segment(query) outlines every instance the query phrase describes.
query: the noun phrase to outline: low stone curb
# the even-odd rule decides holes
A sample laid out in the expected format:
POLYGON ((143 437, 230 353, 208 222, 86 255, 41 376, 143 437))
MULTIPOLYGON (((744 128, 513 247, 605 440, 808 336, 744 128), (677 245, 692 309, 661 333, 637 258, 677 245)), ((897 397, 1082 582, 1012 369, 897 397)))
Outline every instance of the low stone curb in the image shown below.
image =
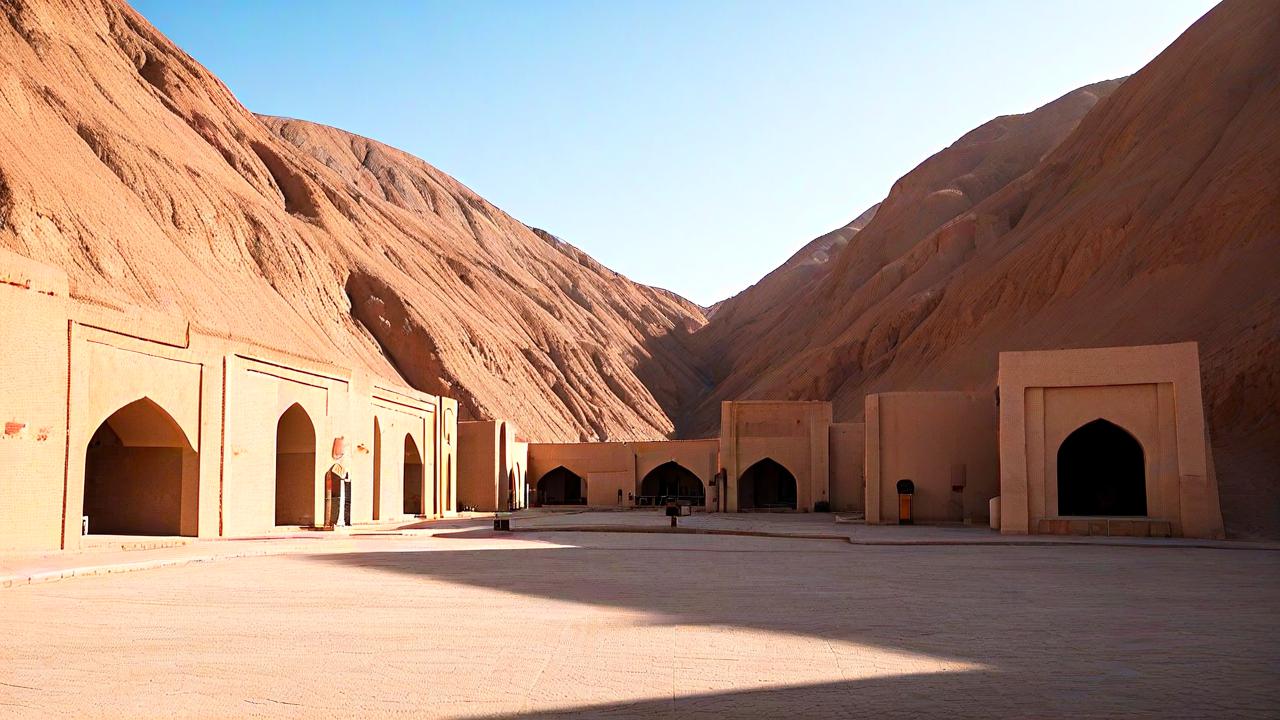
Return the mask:
POLYGON ((869 540, 850 537, 846 535, 786 533, 708 528, 663 527, 587 526, 557 526, 557 527, 511 528, 513 533, 558 532, 636 533, 645 534, 694 534, 796 539, 833 540, 846 542, 853 545, 878 546, 936 546, 1045 547, 1068 546, 1141 548, 1280 551, 1280 545, 1264 544, 1255 545, 1207 542, 1187 543, 1150 542, 1092 541, 1076 539, 1044 540, 955 540, 933 539, 901 540, 869 540))
POLYGON ((263 549, 259 551, 227 554, 216 554, 98 565, 91 565, 39 572, 26 575, 19 575, 0 577, 0 588, 7 588, 51 582, 76 577, 86 577, 139 571, 229 559, 285 554, 295 549, 282 548, 277 551, 263 549))

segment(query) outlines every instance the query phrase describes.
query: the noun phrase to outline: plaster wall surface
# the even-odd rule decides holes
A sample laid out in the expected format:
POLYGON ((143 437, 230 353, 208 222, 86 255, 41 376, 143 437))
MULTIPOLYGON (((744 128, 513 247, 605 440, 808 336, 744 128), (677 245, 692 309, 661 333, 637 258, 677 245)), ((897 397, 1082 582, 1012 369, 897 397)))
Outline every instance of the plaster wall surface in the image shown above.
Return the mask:
POLYGON ((66 433, 68 353, 67 322, 68 284, 64 273, 0 249, 0 340, 5 344, 0 356, 0 549, 30 549, 57 548, 61 542, 64 468, 67 438, 66 433))
POLYGON ((469 507, 483 511, 496 511, 499 507, 499 441, 500 421, 466 421, 458 423, 459 457, 459 477, 458 500, 461 507, 469 507))
POLYGON ((911 479, 915 487, 912 514, 914 522, 960 522, 987 523, 989 516, 989 500, 999 493, 999 457, 996 433, 997 408, 991 392, 942 392, 879 393, 867 396, 865 403, 866 433, 866 519, 867 523, 898 522, 897 480, 911 479), (963 492, 953 492, 954 485, 963 484, 963 492))
POLYGON ((618 506, 618 490, 622 491, 623 505, 629 507, 640 494, 642 481, 651 471, 669 462, 674 462, 695 475, 702 483, 706 502, 700 509, 714 509, 715 488, 712 484, 718 470, 718 439, 677 440, 583 443, 528 443, 529 485, 534 488, 539 478, 557 467, 563 466, 586 480, 588 506, 618 506))
POLYGON ((829 445, 831 488, 831 507, 833 511, 863 511, 865 500, 865 423, 833 423, 830 428, 829 445))
POLYGON ((742 475, 756 463, 767 458, 779 463, 796 478, 796 510, 810 512, 818 501, 830 501, 829 448, 832 410, 830 402, 790 401, 727 401, 722 403, 720 456, 727 480, 724 505, 728 511, 739 511, 738 487, 742 475))
POLYGON ((1000 353, 1000 379, 1001 532, 1013 534, 1036 533, 1044 520, 1058 520, 1058 450, 1067 436, 1085 424, 1100 418, 1121 427, 1142 445, 1148 519, 1168 522, 1175 537, 1223 538, 1222 520, 1204 416, 1197 344, 1180 343, 1171 345, 1000 353))
MULTIPOLYGON (((235 340, 196 333, 185 320, 136 308, 117 308, 72 300, 62 272, 9 253, 0 253, 0 338, 9 350, 0 357, 0 409, 5 427, 0 444, 0 549, 75 549, 81 546, 81 514, 109 518, 131 532, 177 534, 205 537, 254 535, 276 526, 276 426, 285 411, 296 405, 314 430, 314 450, 286 446, 282 466, 296 481, 286 493, 309 499, 292 519, 305 524, 323 516, 325 472, 337 461, 351 474, 354 521, 373 519, 373 420, 378 417, 388 452, 382 453, 383 475, 394 473, 394 481, 380 484, 389 507, 402 500, 405 435, 412 437, 422 463, 420 490, 428 514, 451 514, 456 480, 456 401, 388 384, 364 374, 235 340), (91 440, 104 425, 110 430, 96 446, 96 479, 114 488, 107 496, 86 498, 86 474, 91 440), (156 430, 147 418, 156 418, 173 432, 156 430), (144 414, 121 410, 146 406, 144 414)), ((91 520, 90 531, 110 529, 91 520)))

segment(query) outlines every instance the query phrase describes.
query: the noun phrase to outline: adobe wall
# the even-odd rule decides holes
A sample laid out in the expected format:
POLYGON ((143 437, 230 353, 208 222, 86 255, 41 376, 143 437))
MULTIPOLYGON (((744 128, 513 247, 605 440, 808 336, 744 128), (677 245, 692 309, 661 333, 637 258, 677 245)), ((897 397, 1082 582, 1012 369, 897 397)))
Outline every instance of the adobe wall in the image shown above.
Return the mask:
POLYGON ((353 518, 357 522, 405 519, 417 516, 440 516, 440 485, 437 478, 437 458, 441 441, 439 399, 375 383, 370 390, 370 402, 363 413, 355 412, 362 419, 353 434, 358 440, 355 459, 351 462, 353 481, 353 518), (423 468, 415 478, 421 486, 413 492, 420 498, 420 510, 405 512, 405 475, 411 465, 405 460, 407 448, 409 460, 419 459, 423 468), (374 427, 380 432, 378 453, 374 453, 374 427), (412 445, 407 447, 406 438, 412 439, 412 445))
POLYGON ((530 489, 536 492, 537 481, 553 469, 562 466, 586 480, 588 506, 618 507, 618 491, 622 490, 623 506, 631 507, 641 492, 642 481, 652 470, 669 462, 675 462, 695 475, 702 482, 706 503, 701 509, 714 509, 715 495, 714 479, 718 470, 718 441, 714 439, 701 440, 673 440, 626 442, 568 443, 528 443, 527 450, 529 467, 527 476, 530 489))
POLYGON ((1120 427, 1140 443, 1143 453, 1147 518, 1168 522, 1174 536, 1217 539, 1224 536, 1216 479, 1213 474, 1200 383, 1198 347, 1194 342, 1155 346, 1003 353, 999 354, 1001 491, 1001 531, 1010 535, 1041 532, 1043 523, 1058 520, 1058 451, 1067 436, 1090 421, 1102 419, 1120 427))
POLYGON ((169 533, 205 537, 261 534, 276 527, 277 420, 294 404, 303 410, 314 434, 314 455, 305 447, 285 448, 279 464, 300 479, 282 497, 302 500, 296 520, 310 523, 323 516, 324 474, 334 462, 335 440, 344 439, 342 463, 351 474, 354 521, 372 520, 374 504, 373 418, 378 417, 384 437, 381 476, 380 503, 396 510, 388 516, 408 517, 401 506, 405 435, 412 437, 422 460, 422 480, 413 491, 422 496, 427 516, 453 513, 456 478, 456 401, 389 385, 371 376, 242 342, 194 333, 185 320, 146 311, 70 299, 65 274, 11 253, 0 253, 0 339, 8 350, 0 356, 0 414, 5 424, 0 440, 0 475, 22 482, 0 482, 0 549, 80 548, 82 515, 111 518, 141 533, 169 533), (89 442, 104 425, 112 431, 94 446, 93 488, 110 487, 110 499, 86 497, 89 442), (154 473, 174 482, 125 484, 154 473), (134 512, 141 505, 165 517, 152 520, 134 512))
POLYGON ((536 489, 538 480, 555 468, 562 466, 585 480, 587 505, 596 507, 618 506, 617 493, 621 489, 625 506, 628 493, 634 493, 636 488, 634 454, 628 443, 601 442, 589 443, 530 443, 528 447, 528 475, 530 486, 536 489))
POLYGON ((517 427, 512 421, 504 420, 497 424, 497 474, 494 480, 497 490, 497 509, 518 509, 527 507, 529 500, 527 488, 528 442, 519 440, 517 427))
POLYGON ((813 510, 815 502, 830 500, 829 449, 829 428, 832 422, 832 408, 829 402, 803 401, 722 401, 720 454, 727 481, 725 496, 726 509, 731 512, 739 511, 738 491, 740 478, 752 465, 768 457, 787 469, 797 480, 796 510, 807 512, 813 510))
POLYGON ((468 507, 483 511, 495 511, 500 507, 499 458, 501 452, 499 437, 500 421, 465 421, 458 424, 459 451, 459 475, 458 501, 460 507, 468 507))
POLYGON ((66 431, 68 359, 67 324, 68 285, 65 274, 0 249, 0 339, 5 349, 0 354, 0 549, 40 549, 60 547, 62 534, 62 510, 66 431))
POLYGON ((831 423, 829 436, 830 503, 834 512, 855 512, 864 511, 865 491, 865 423, 831 423))
POLYGON ((989 516, 988 501, 999 493, 999 448, 996 435, 997 413, 994 395, 988 392, 898 392, 867 395, 865 402, 866 442, 866 522, 871 523, 896 523, 898 519, 896 483, 903 478, 914 482, 913 519, 916 523, 945 522, 986 523, 989 516), (956 494, 952 487, 962 481, 964 490, 956 494))

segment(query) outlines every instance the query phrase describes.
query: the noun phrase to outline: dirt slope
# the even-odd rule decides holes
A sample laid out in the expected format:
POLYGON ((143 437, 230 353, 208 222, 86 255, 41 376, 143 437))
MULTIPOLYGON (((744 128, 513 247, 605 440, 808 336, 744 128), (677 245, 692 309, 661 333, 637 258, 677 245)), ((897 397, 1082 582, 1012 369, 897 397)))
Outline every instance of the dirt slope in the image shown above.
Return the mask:
MULTIPOLYGON (((881 390, 991 387, 999 350, 1100 346, 1194 340, 1201 344, 1205 393, 1229 533, 1280 536, 1280 119, 1280 6, 1266 0, 1229 0, 1206 15, 1158 57, 1100 101, 1050 154, 1002 186, 983 183, 952 211, 935 193, 967 163, 937 175, 924 172, 950 148, 900 181, 871 222, 845 248, 824 280, 806 290, 770 326, 751 328, 751 337, 721 341, 733 350, 727 363, 711 355, 704 359, 718 383, 710 397, 831 398, 840 417, 858 417, 865 393, 881 390)), ((694 431, 711 425, 711 408, 704 406, 688 423, 694 431)), ((723 334, 718 315, 699 336, 723 334)))
POLYGON ((187 316, 197 328, 404 379, 420 389, 458 396, 469 415, 512 417, 536 439, 660 437, 673 429, 662 404, 689 372, 679 336, 703 324, 702 309, 672 294, 633 283, 564 243, 526 227, 435 168, 379 143, 312 123, 256 117, 239 104, 225 86, 121 2, 110 0, 52 0, 0 4, 0 246, 67 269, 76 295, 86 301, 120 306, 141 305, 187 316))
POLYGON ((719 401, 744 397, 777 398, 781 389, 773 372, 778 364, 807 349, 817 361, 783 385, 783 398, 827 399, 851 376, 858 338, 840 344, 806 347, 806 339, 819 330, 834 335, 831 329, 817 327, 819 306, 836 329, 858 318, 878 296, 864 287, 878 272, 896 262, 931 233, 1033 168, 1074 129, 1089 110, 1121 83, 1115 79, 1080 88, 1030 113, 999 117, 966 134, 949 147, 932 156, 895 183, 887 198, 844 228, 815 239, 791 260, 751 287, 719 305, 707 326, 693 337, 694 346, 703 358, 703 371, 714 387, 683 421, 681 431, 692 436, 713 432, 719 420, 719 401), (812 249, 823 249, 821 263, 814 262, 812 249))

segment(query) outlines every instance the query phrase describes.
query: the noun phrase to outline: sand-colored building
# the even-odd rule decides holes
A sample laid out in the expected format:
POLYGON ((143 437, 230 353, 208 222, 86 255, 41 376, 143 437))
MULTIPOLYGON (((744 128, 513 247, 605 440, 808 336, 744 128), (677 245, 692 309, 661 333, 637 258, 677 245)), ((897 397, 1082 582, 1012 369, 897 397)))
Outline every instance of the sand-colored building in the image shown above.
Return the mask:
POLYGON ((1000 530, 1005 533, 1042 533, 1158 536, 1221 538, 1224 532, 1203 407, 1197 344, 1181 343, 1172 345, 1001 353, 999 365, 1000 530))
POLYGON ((988 524, 989 500, 999 494, 999 457, 996 431, 998 410, 993 392, 893 392, 868 395, 865 400, 865 435, 866 519, 867 523, 898 522, 899 505, 896 486, 899 479, 913 481, 912 522, 988 524))
POLYGON ((808 511, 864 512, 867 523, 900 523, 899 483, 911 481, 910 519, 917 523, 987 524, 1009 534, 1061 533, 1220 538, 1223 530, 1203 413, 1196 344, 1002 353, 997 391, 884 392, 866 396, 862 421, 833 422, 831 403, 802 401, 724 401, 720 436, 709 440, 530 444, 528 450, 531 504, 642 507, 673 498, 704 511, 808 511))
POLYGON ((509 420, 458 422, 455 400, 424 394, 363 372, 251 343, 202 333, 182 319, 72 299, 64 272, 9 253, 0 253, 0 325, 7 351, 0 356, 0 549, 78 549, 84 534, 241 537, 300 527, 331 527, 338 518, 362 523, 447 516, 464 507, 486 511, 557 505, 627 508, 656 506, 673 499, 701 511, 864 511, 866 523, 900 522, 900 481, 911 480, 913 522, 989 524, 1007 534, 1063 533, 1218 538, 1224 533, 1201 396, 1198 351, 1196 344, 1001 353, 997 391, 884 392, 867 396, 862 419, 835 423, 828 401, 725 401, 719 437, 698 440, 574 443, 527 443, 509 420))
POLYGON ((517 429, 512 421, 463 421, 458 424, 459 447, 458 503, 460 508, 479 511, 496 511, 517 510, 528 506, 529 496, 527 481, 529 442, 519 437, 517 429))
POLYGON ((72 300, 64 272, 0 250, 0 322, 7 351, 0 355, 0 475, 0 549, 80 548, 84 534, 175 535, 207 538, 257 535, 285 527, 326 527, 334 522, 345 493, 337 474, 350 478, 350 520, 361 522, 447 515, 456 509, 456 402, 386 382, 383 378, 233 339, 200 334, 183 319, 72 300))
POLYGON ((706 440, 575 443, 529 443, 528 451, 531 500, 534 505, 581 505, 599 507, 633 507, 656 506, 667 498, 675 498, 699 510, 714 510, 717 503, 718 440, 706 440))

